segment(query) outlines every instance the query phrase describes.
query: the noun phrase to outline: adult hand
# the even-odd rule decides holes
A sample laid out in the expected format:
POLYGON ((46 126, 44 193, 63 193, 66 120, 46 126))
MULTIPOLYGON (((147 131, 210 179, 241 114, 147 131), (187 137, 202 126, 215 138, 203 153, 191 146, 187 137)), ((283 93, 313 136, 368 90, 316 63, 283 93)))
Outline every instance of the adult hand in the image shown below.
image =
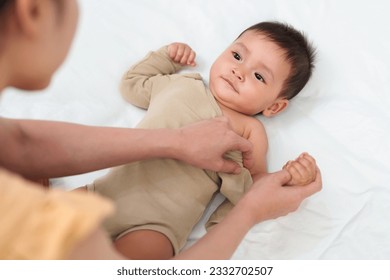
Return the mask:
POLYGON ((246 209, 247 214, 251 216, 253 224, 270 219, 274 219, 297 210, 303 200, 321 190, 322 186, 322 180, 320 171, 317 166, 315 180, 310 184, 303 186, 285 186, 291 179, 290 173, 286 170, 282 170, 278 172, 261 176, 255 176, 253 185, 246 195, 240 200, 238 206, 246 209))
POLYGON ((250 141, 237 135, 232 129, 228 120, 226 117, 219 117, 214 119, 203 121, 184 127, 180 129, 179 145, 179 149, 176 154, 176 158, 199 167, 219 172, 235 173, 237 174, 241 172, 241 167, 233 161, 224 158, 224 154, 229 151, 237 150, 242 152, 245 168, 251 168, 254 163, 252 155, 253 146, 250 141))

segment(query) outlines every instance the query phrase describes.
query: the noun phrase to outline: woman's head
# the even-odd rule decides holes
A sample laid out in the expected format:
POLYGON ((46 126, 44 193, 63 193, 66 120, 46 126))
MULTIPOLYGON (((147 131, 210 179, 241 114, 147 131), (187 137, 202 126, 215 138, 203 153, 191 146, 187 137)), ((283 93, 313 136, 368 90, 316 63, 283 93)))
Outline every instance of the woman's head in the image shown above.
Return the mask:
POLYGON ((27 90, 33 90, 42 89, 48 86, 54 73, 63 62, 69 50, 75 32, 78 15, 78 10, 76 0, 0 0, 0 67, 3 77, 7 77, 5 81, 1 81, 0 89, 9 86, 27 90))

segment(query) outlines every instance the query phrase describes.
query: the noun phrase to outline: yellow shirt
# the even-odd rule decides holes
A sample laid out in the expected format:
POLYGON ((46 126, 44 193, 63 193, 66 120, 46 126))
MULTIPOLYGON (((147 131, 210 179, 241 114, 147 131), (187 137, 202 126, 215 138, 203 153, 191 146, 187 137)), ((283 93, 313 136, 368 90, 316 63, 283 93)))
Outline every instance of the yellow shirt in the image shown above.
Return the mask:
POLYGON ((0 259, 65 259, 74 246, 99 226, 103 219, 111 213, 113 209, 112 204, 106 200, 90 193, 74 192, 67 192, 59 190, 46 190, 41 187, 3 169, 0 169, 0 259))

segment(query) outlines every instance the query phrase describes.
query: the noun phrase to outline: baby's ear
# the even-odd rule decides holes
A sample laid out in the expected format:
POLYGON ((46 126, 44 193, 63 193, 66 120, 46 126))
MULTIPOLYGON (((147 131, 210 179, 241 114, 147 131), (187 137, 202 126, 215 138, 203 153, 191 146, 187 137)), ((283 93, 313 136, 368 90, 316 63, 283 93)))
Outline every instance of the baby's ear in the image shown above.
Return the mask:
POLYGON ((266 117, 272 117, 278 114, 287 108, 289 101, 285 98, 279 98, 270 106, 263 111, 262 114, 263 115, 266 117))

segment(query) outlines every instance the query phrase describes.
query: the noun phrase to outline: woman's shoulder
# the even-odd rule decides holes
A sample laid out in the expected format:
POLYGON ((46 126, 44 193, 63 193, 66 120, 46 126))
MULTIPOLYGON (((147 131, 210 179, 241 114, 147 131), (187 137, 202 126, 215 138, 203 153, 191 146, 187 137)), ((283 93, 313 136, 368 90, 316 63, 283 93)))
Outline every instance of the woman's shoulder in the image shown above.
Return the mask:
POLYGON ((4 169, 0 169, 0 222, 1 226, 0 233, 0 259, 58 259, 65 258, 74 245, 99 226, 103 219, 113 212, 113 205, 104 199, 92 194, 79 192, 68 192, 60 190, 48 190, 4 169))

